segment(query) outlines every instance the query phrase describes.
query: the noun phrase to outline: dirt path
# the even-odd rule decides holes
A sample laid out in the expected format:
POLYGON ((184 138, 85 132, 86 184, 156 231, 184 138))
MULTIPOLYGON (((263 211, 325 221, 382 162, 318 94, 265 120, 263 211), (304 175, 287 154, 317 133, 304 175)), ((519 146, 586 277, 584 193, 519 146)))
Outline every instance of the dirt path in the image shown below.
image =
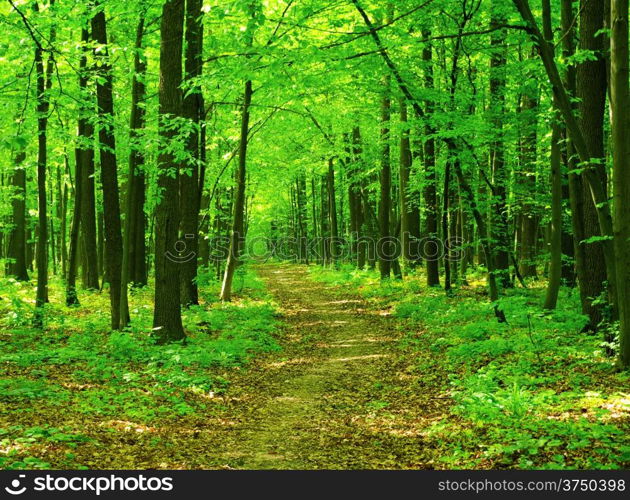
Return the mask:
POLYGON ((236 378, 225 399, 226 411, 220 418, 226 433, 217 433, 215 425, 210 424, 205 435, 210 447, 211 467, 258 469, 295 469, 431 468, 433 452, 424 439, 424 430, 429 421, 444 412, 444 400, 425 397, 413 373, 412 360, 405 359, 397 345, 400 334, 388 311, 373 310, 360 298, 312 281, 304 266, 260 266, 258 271, 281 308, 286 326, 282 352, 267 356, 256 362, 243 375, 236 378))

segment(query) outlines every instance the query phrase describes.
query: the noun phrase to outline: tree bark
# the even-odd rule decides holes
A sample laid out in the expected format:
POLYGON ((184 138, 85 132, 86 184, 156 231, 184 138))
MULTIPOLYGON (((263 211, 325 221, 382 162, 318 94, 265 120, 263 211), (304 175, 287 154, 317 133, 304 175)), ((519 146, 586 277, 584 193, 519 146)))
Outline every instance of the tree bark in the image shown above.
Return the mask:
POLYGON ((507 208, 507 188, 508 174, 505 162, 505 157, 503 131, 503 124, 505 108, 505 67, 506 63, 505 48, 505 29, 496 29, 506 22, 504 17, 496 7, 497 0, 493 0, 490 28, 494 29, 491 36, 490 44, 492 49, 490 63, 490 113, 492 126, 496 135, 490 147, 490 164, 493 180, 494 190, 494 197, 493 204, 495 208, 491 222, 491 233, 494 240, 496 270, 503 288, 508 288, 512 286, 509 270, 510 266, 509 258, 510 242, 508 231, 507 208))
MULTIPOLYGON (((52 86, 52 76, 54 65, 53 53, 49 54, 45 71, 43 59, 43 48, 38 44, 35 50, 36 84, 37 95, 36 99, 38 139, 37 172, 38 200, 38 242, 36 252, 37 282, 36 299, 35 326, 43 327, 43 315, 42 308, 48 301, 48 252, 47 187, 47 137, 48 115, 50 106, 48 93, 52 86)), ((50 43, 54 42, 56 32, 51 28, 50 43)), ((33 7, 38 10, 37 1, 33 7)))
POLYGON ((198 291, 196 282, 198 262, 199 242, 198 232, 200 204, 199 181, 200 146, 200 128, 204 105, 200 84, 195 80, 201 76, 203 62, 202 55, 203 41, 202 0, 186 0, 186 40, 185 63, 185 76, 189 83, 183 102, 183 111, 184 117, 191 121, 193 126, 187 140, 186 145, 189 161, 186 162, 186 173, 180 176, 180 194, 181 230, 187 246, 186 251, 192 257, 181 263, 180 274, 180 293, 183 306, 198 304, 198 291))
POLYGON ((607 275, 609 283, 609 294, 610 302, 613 306, 613 315, 617 305, 616 294, 616 263, 615 252, 612 239, 613 235, 613 226, 606 188, 592 161, 594 157, 591 153, 587 142, 575 116, 573 109, 553 56, 553 48, 543 37, 532 13, 527 0, 512 0, 527 25, 528 32, 539 49, 539 53, 552 87, 555 105, 564 118, 571 141, 581 161, 584 165, 582 175, 588 184, 597 213, 600 232, 605 238, 602 243, 604 252, 607 275))
POLYGON ((222 301, 226 302, 231 300, 232 294, 232 284, 235 271, 239 261, 244 235, 244 214, 245 208, 246 178, 247 155, 250 109, 252 94, 252 83, 249 79, 245 84, 242 109, 240 141, 239 152, 239 162, 236 177, 236 190, 233 209, 233 216, 229 252, 220 297, 222 301))
POLYGON ((411 193, 410 184, 412 161, 412 156, 410 140, 410 131, 407 125, 408 120, 407 105, 405 97, 401 97, 399 102, 400 110, 400 120, 403 126, 401 133, 400 144, 399 186, 400 192, 400 209, 401 221, 400 238, 402 250, 403 264, 403 269, 406 270, 415 268, 419 262, 417 244, 420 238, 419 227, 420 216, 418 206, 414 201, 411 193))
POLYGON ((620 329, 619 362, 620 366, 626 369, 630 367, 630 252, 628 252, 628 243, 630 237, 630 98, 628 85, 629 73, 628 61, 629 57, 628 39, 629 35, 628 20, 629 0, 611 0, 611 95, 610 99, 612 114, 613 177, 614 221, 614 240, 617 259, 617 274, 620 329))
POLYGON ((380 199, 378 209, 379 233, 379 242, 377 248, 379 269, 381 280, 390 279, 392 259, 390 255, 391 251, 390 216, 391 208, 391 160, 390 155, 391 151, 390 142, 391 100, 390 93, 390 78, 389 74, 383 78, 383 95, 381 103, 381 124, 380 139, 381 143, 380 176, 380 199))
POLYGON ((15 157, 15 164, 11 184, 15 191, 11 200, 13 228, 9 237, 8 253, 7 256, 13 261, 8 264, 8 274, 14 277, 19 281, 29 281, 29 277, 26 262, 27 241, 26 238, 26 171, 23 165, 26 158, 26 151, 19 151, 15 157))
MULTIPOLYGON (((582 62, 577 67, 577 83, 576 96, 579 101, 578 107, 579 125, 584 136, 593 166, 593 174, 597 176, 605 190, 607 181, 604 160, 604 124, 607 83, 606 65, 604 57, 603 37, 594 35, 604 27, 604 2, 595 2, 588 0, 581 0, 579 11, 579 50, 591 51, 596 59, 582 62)), ((593 304, 593 299, 598 298, 604 291, 607 279, 604 255, 601 242, 582 243, 584 255, 584 268, 579 280, 583 312, 589 316, 591 328, 597 329, 599 324, 604 318, 602 308, 593 304)), ((585 240, 601 236, 596 209, 588 185, 582 182, 582 218, 585 240)))
MULTIPOLYGON (((440 286, 438 253, 439 245, 437 234, 438 230, 438 224, 437 219, 438 213, 436 180, 435 151, 435 141, 434 137, 435 131, 431 124, 427 123, 424 128, 425 139, 424 144, 424 169, 425 181, 423 195, 425 212, 424 231, 427 239, 424 245, 423 256, 426 262, 427 286, 432 287, 440 286), (430 249, 427 252, 427 245, 430 249)), ((432 60, 432 46, 428 43, 424 45, 422 57, 425 65, 424 74, 424 84, 427 89, 434 89, 434 82, 432 60)), ((433 104, 428 101, 426 107, 426 113, 430 115, 433 111, 433 104)), ((423 30, 422 35, 425 39, 431 39, 431 31, 423 30)))
POLYGON ((97 108, 100 121, 99 126, 99 139, 101 178, 103 193, 103 210, 106 275, 110 286, 111 324, 112 329, 117 330, 121 325, 121 312, 127 308, 127 290, 122 290, 121 279, 123 245, 122 240, 116 150, 114 127, 113 76, 107 47, 108 41, 105 14, 101 6, 96 3, 97 13, 91 18, 92 34, 93 40, 101 46, 95 50, 95 59, 97 63, 97 79, 96 84, 97 108))
MULTIPOLYGON (((161 197, 155 212, 155 298, 154 308, 153 334, 159 344, 186 339, 182 324, 180 298, 178 291, 180 286, 179 271, 180 265, 172 252, 176 249, 179 225, 179 176, 180 165, 171 151, 162 147, 158 159, 158 187, 161 197)), ((167 0, 163 6, 161 23, 159 105, 160 123, 160 137, 163 144, 168 144, 177 134, 169 121, 182 115, 182 97, 181 93, 182 75, 182 60, 184 9, 184 0, 167 0)))
MULTIPOLYGON (((561 284, 562 262, 562 182, 561 159, 561 151, 559 142, 561 138, 561 128, 554 115, 552 125, 551 150, 551 174, 552 202, 549 278, 544 306, 545 309, 555 309, 559 290, 561 284)), ((553 34, 551 18, 551 5, 550 0, 543 0, 543 34, 549 44, 553 45, 553 34)))
MULTIPOLYGON (((85 203, 83 199, 85 170, 89 161, 93 161, 93 149, 85 143, 91 139, 91 135, 86 136, 91 127, 88 123, 89 107, 84 105, 80 108, 77 129, 77 144, 75 148, 75 186, 74 209, 70 235, 70 244, 69 261, 66 288, 66 305, 71 306, 78 305, 79 301, 76 290, 76 279, 78 264, 81 222, 84 217, 83 212, 85 203)), ((83 48, 79 66, 79 87, 81 95, 85 98, 88 77, 87 72, 87 49, 85 45, 90 40, 87 29, 82 29, 81 40, 83 48)))

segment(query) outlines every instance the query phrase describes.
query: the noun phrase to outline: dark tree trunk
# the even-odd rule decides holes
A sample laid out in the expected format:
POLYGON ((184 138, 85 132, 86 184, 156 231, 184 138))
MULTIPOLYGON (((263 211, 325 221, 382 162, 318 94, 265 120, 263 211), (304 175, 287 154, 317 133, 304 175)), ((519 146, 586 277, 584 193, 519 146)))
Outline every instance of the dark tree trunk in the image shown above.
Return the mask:
MULTIPOLYGON (((367 248, 368 243, 361 241, 366 234, 365 222, 365 213, 364 209, 362 179, 353 179, 352 189, 354 194, 354 209, 356 229, 356 243, 357 267, 364 270, 367 259, 367 248)), ((362 170, 362 155, 361 134, 359 126, 354 126, 352 134, 352 151, 353 171, 354 175, 359 175, 362 170)))
MULTIPOLYGON (((185 335, 182 324, 180 298, 178 291, 180 287, 179 271, 180 265, 173 253, 178 239, 179 217, 179 173, 180 165, 171 152, 162 147, 158 160, 158 187, 161 193, 161 199, 156 207, 155 222, 155 296, 153 332, 158 343, 165 343, 184 339, 185 335)), ((182 59, 184 8, 184 0, 167 0, 163 7, 161 23, 159 105, 160 123, 160 136, 163 144, 168 144, 177 133, 173 128, 169 121, 182 115, 182 97, 181 93, 182 75, 182 59)))
MULTIPOLYGON (((438 214, 435 161, 435 144, 434 135, 435 131, 431 125, 427 124, 423 130, 426 137, 424 144, 424 169, 425 181, 423 193, 425 211, 424 230, 426 240, 423 250, 423 256, 426 262, 427 280, 427 285, 431 287, 440 286, 438 252, 438 225, 437 218, 438 214)), ((434 87, 432 60, 432 48, 430 44, 425 44, 423 51, 423 62, 425 63, 424 78, 425 87, 429 89, 434 87)), ((423 38, 427 39, 431 37, 431 31, 425 30, 422 33, 423 38)), ((430 114, 433 110, 433 104, 427 103, 426 113, 430 114)))
POLYGON ((7 256, 12 260, 8 266, 8 274, 14 277, 19 281, 28 281, 29 279, 26 263, 27 244, 26 235, 26 171, 23 165, 27 154, 23 151, 19 151, 15 157, 15 165, 11 184, 15 191, 11 200, 12 208, 12 218, 14 226, 11 232, 9 239, 8 252, 7 256))
POLYGON ((120 328, 121 322, 121 311, 125 312, 127 305, 127 290, 122 290, 121 279, 123 246, 122 241, 115 137, 114 130, 113 77, 107 47, 107 33, 105 15, 101 7, 97 4, 98 11, 91 20, 93 40, 101 46, 99 50, 95 50, 95 54, 97 78, 96 86, 98 115, 101 121, 99 128, 99 138, 101 177, 103 193, 103 201, 105 257, 106 273, 110 287, 111 321, 111 327, 115 330, 120 328))
MULTIPOLYGON (((192 87, 187 89, 183 102, 183 116, 192 122, 193 127, 188 137, 186 146, 189 157, 185 167, 186 172, 180 176, 180 208, 181 216, 180 229, 187 247, 186 252, 191 257, 182 262, 180 270, 180 294, 183 307, 198 303, 198 291, 196 283, 198 261, 199 243, 198 229, 200 205, 199 180, 200 138, 199 129, 203 112, 203 97, 198 83, 191 83, 192 87)), ((185 63, 185 76, 188 80, 198 78, 202 72, 203 25, 202 20, 202 0, 186 0, 186 40, 185 63)))
MULTIPOLYGON (((94 128, 90 120, 86 119, 80 132, 81 136, 79 140, 81 144, 83 161, 82 178, 75 181, 82 184, 81 231, 82 246, 85 252, 84 258, 83 287, 92 290, 99 290, 99 278, 102 273, 102 244, 99 248, 99 243, 102 243, 102 238, 98 237, 97 224, 95 182, 95 156, 93 144, 94 140, 94 128)), ((86 45, 89 40, 89 33, 85 28, 82 32, 83 50, 89 50, 86 45)), ((85 111, 88 115, 94 112, 94 107, 87 93, 83 98, 89 100, 89 105, 86 105, 85 111)), ((99 214, 99 231, 102 231, 101 218, 99 214)))
MULTIPOLYGON (((604 121, 607 84, 606 63, 603 55, 604 49, 602 36, 595 36, 604 26, 604 2, 595 2, 587 0, 580 0, 579 49, 592 51, 597 59, 583 62, 577 66, 577 83, 576 96, 579 100, 578 108, 579 124, 586 142, 587 148, 595 164, 594 169, 602 184, 606 186, 606 173, 604 164, 597 164, 604 161, 604 121)), ((607 279, 604 255, 601 243, 583 243, 584 268, 579 280, 583 311, 590 319, 590 326, 596 329, 603 318, 601 307, 592 305, 593 299, 601 295, 604 290, 604 283, 607 279)), ((594 204, 589 186, 582 181, 581 193, 576 193, 581 197, 583 211, 581 217, 584 230, 583 240, 601 235, 596 208, 594 204)))
MULTIPOLYGON (((85 177, 89 162, 93 162, 93 149, 85 143, 92 139, 91 128, 89 124, 89 107, 82 106, 77 125, 77 145, 75 149, 75 185, 74 210, 70 235, 70 247, 68 271, 66 289, 66 305, 71 306, 79 304, 76 288, 76 280, 78 264, 81 222, 85 219, 83 212, 85 208, 84 195, 84 190, 86 186, 85 177)), ((85 96, 88 78, 87 71, 87 57, 85 44, 89 41, 88 31, 83 28, 82 33, 83 50, 79 66, 79 87, 81 94, 85 96)))
POLYGON ((412 161, 412 156, 410 140, 410 131, 407 125, 408 119, 406 98, 402 97, 400 100, 400 120, 403 125, 400 142, 400 163, 399 167, 400 211, 401 222, 400 239, 402 248, 403 268, 408 269, 412 269, 416 267, 418 263, 418 257, 417 243, 420 238, 419 229, 419 222, 420 218, 418 205, 414 200, 410 188, 410 181, 412 161))
POLYGON ((332 159, 328 159, 327 185, 328 197, 328 212, 330 219, 330 236, 329 253, 331 264, 336 266, 340 250, 339 243, 339 234, 336 199, 334 163, 332 159))
POLYGON ((308 224, 307 220, 308 216, 307 211, 306 188, 306 178, 304 174, 300 174, 296 182, 298 229, 298 241, 299 259, 300 263, 307 264, 309 263, 308 246, 308 224))
POLYGON ((382 98, 381 109, 381 127, 380 138, 381 144, 380 177, 380 200, 378 208, 379 234, 379 243, 377 246, 379 269, 381 279, 389 279, 391 272, 391 242, 390 225, 391 203, 391 179, 390 136, 391 103, 390 90, 390 76, 384 77, 384 94, 382 98))
MULTIPOLYGON (((127 181, 126 210, 123 238, 123 253, 121 273, 121 297, 127 293, 128 284, 133 281, 137 261, 136 254, 137 233, 141 231, 144 236, 144 228, 143 205, 138 205, 139 191, 144 192, 144 175, 141 171, 144 164, 144 156, 141 146, 137 142, 145 125, 145 114, 143 101, 145 96, 145 87, 144 80, 146 73, 146 64, 142 50, 144 30, 144 19, 142 16, 137 24, 134 59, 134 74, 132 80, 132 97, 130 119, 130 147, 129 168, 127 181)), ((130 319, 127 301, 123 298, 121 302, 120 321, 123 326, 128 324, 130 319)))
MULTIPOLYGON (((510 264, 509 259, 510 240, 508 231, 507 208, 507 189, 508 175, 505 163, 505 158, 503 132, 503 125, 505 105, 505 67, 506 63, 505 50, 505 30, 499 29, 492 32, 490 44, 492 49, 490 64, 490 112, 492 126, 496 135, 490 147, 490 163, 494 187, 494 210, 491 227, 492 236, 496 243, 496 268, 501 283, 505 289, 512 286, 509 271, 510 264)), ((490 24, 490 28, 496 28, 505 22, 503 15, 493 6, 490 24)))
MULTIPOLYGON (((54 67, 53 53, 49 55, 46 66, 44 71, 43 52, 42 46, 37 45, 35 52, 35 63, 37 79, 36 88, 37 92, 36 105, 37 111, 38 145, 37 168, 38 204, 38 241, 36 253, 37 281, 35 325, 39 327, 43 327, 43 314, 41 309, 48 300, 48 256, 47 252, 48 244, 47 199, 47 184, 46 180, 47 170, 47 132, 49 107, 49 99, 48 92, 52 85, 52 75, 54 67)), ((54 30, 51 30, 50 37, 51 44, 54 40, 55 36, 54 30)), ((38 10, 38 4, 35 2, 35 9, 38 10)))

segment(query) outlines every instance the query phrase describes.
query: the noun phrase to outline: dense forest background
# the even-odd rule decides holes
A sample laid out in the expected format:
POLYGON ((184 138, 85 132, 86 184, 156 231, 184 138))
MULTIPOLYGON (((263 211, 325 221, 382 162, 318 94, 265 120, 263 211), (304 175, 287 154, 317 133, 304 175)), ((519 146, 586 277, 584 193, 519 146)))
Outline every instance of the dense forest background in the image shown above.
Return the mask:
MULTIPOLYGON (((395 357, 415 366, 415 378, 436 374, 430 398, 455 404, 445 422, 434 424, 434 456, 406 460, 406 451, 391 452, 389 463, 366 452, 365 462, 307 462, 332 467, 620 467, 629 464, 630 270, 630 134, 628 0, 400 0, 392 3, 363 0, 278 0, 57 1, 7 0, 0 4, 0 122, 2 126, 0 177, 0 346, 2 399, 7 406, 0 422, 0 467, 105 467, 113 461, 95 459, 102 430, 80 434, 75 419, 88 413, 96 429, 112 411, 124 428, 141 429, 163 421, 165 436, 173 436, 173 419, 194 419, 181 426, 194 428, 208 409, 201 396, 226 392, 235 367, 283 348, 278 320, 293 299, 311 307, 309 294, 289 300, 275 281, 292 280, 294 290, 325 286, 368 301, 367 309, 392 313, 401 336, 395 357), (69 428, 65 429, 52 417, 62 404, 69 428), (471 419, 485 438, 465 433, 466 419, 471 419), (38 414, 36 428, 24 422, 38 414)), ((112 462, 117 466, 204 467, 224 464, 217 457, 162 459, 168 448, 156 443, 155 457, 112 462)), ((405 397, 392 415, 429 414, 405 397)), ((396 404, 380 397, 366 403, 370 416, 396 404)), ((390 376, 365 366, 347 376, 390 376)), ((290 323, 298 334, 310 339, 310 324, 290 323)), ((352 317, 366 332, 386 327, 352 317)), ((404 420, 402 429, 420 424, 404 420)))

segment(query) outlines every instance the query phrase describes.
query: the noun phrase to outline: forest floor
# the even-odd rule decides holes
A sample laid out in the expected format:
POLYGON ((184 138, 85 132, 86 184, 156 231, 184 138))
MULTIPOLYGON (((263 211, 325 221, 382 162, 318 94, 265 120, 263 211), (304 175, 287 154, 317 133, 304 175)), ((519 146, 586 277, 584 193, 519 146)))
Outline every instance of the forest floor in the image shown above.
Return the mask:
POLYGON ((448 298, 440 288, 427 289, 421 272, 409 274, 404 281, 381 282, 376 273, 341 265, 339 269, 272 263, 241 268, 235 280, 235 301, 226 305, 217 300, 219 285, 210 273, 200 275, 201 305, 185 310, 182 318, 189 338, 185 345, 156 346, 151 340, 152 288, 136 290, 130 295, 133 326, 123 332, 109 332, 107 293, 81 292, 82 306, 69 309, 63 305, 63 287, 53 281, 44 332, 31 327, 34 283, 5 282, 0 298, 0 468, 125 469, 245 469, 564 468, 597 469, 630 467, 630 373, 617 372, 599 337, 580 333, 585 319, 577 312, 579 297, 571 289, 563 289, 558 310, 540 314, 544 282, 507 291, 501 303, 510 323, 496 323, 482 283, 474 274, 448 298))
POLYGON ((219 434, 208 428, 214 464, 237 468, 319 469, 412 468, 431 468, 436 449, 424 440, 423 433, 429 423, 443 416, 448 403, 444 393, 445 373, 424 374, 433 382, 420 391, 412 374, 415 356, 405 356, 398 346, 402 333, 397 327, 389 309, 375 309, 359 296, 311 280, 306 266, 271 266, 257 268, 275 299, 279 302, 285 323, 283 352, 257 360, 244 376, 233 380, 231 389, 225 397, 229 418, 229 432, 219 434))

